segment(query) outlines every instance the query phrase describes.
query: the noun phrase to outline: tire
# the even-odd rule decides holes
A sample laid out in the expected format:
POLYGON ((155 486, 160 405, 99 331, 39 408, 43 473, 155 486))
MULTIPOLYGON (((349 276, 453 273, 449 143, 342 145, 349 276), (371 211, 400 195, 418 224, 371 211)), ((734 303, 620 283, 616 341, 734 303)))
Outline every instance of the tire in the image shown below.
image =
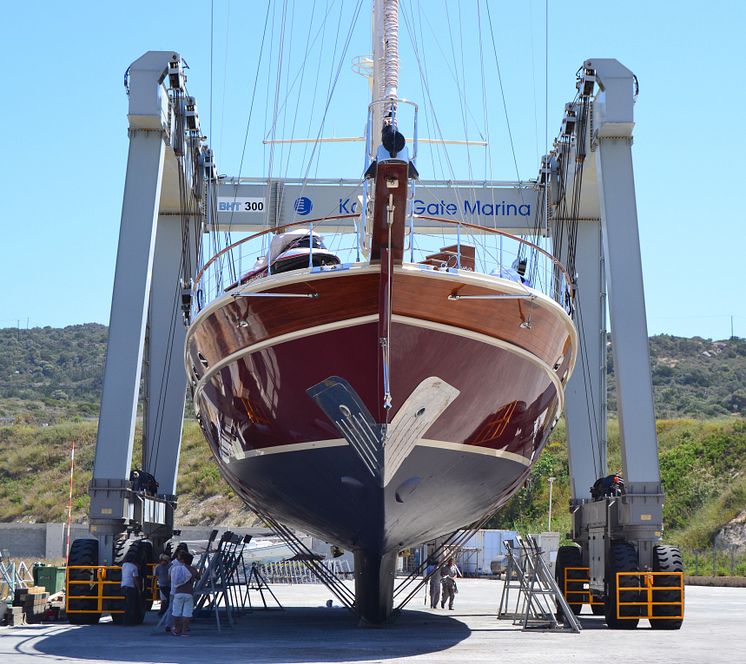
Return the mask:
MULTIPOLYGON (((601 616, 605 615, 605 603, 597 603, 595 604, 591 604, 591 608, 593 616, 601 616)), ((598 598, 593 598, 596 599, 598 598)))
MULTIPOLYGON (((97 610, 97 602, 93 599, 74 599, 79 596, 93 595, 97 592, 94 584, 95 578, 95 572, 91 570, 68 569, 67 573, 70 581, 90 581, 90 584, 73 584, 69 586, 69 592, 68 605, 70 609, 93 611, 97 610)), ((77 539, 72 542, 69 553, 68 560, 68 567, 81 566, 98 566, 98 541, 94 539, 77 539)), ((102 613, 67 613, 69 623, 74 625, 97 624, 102 613)))
MULTIPOLYGON (((681 554, 677 546, 656 545, 653 552, 653 572, 683 572, 684 570, 681 554)), ((674 587, 674 590, 653 590, 653 602, 684 602, 683 590, 679 590, 680 581, 678 576, 654 575, 654 587, 674 587)), ((684 619, 657 619, 651 618, 649 621, 652 629, 665 630, 677 630, 681 628, 684 619)), ((654 616, 670 616, 683 615, 683 603, 679 614, 679 606, 653 606, 652 612, 654 616)))
MULTIPOLYGON (((611 545, 606 566, 606 584, 607 590, 605 606, 605 617, 607 626, 611 629, 636 629, 640 619, 634 617, 640 614, 639 606, 622 606, 620 612, 621 616, 617 619, 617 602, 616 598, 617 586, 617 572, 639 572, 637 552, 633 545, 627 542, 618 542, 611 545)), ((620 588, 640 586, 640 578, 636 576, 621 576, 619 584, 620 588)), ((639 602, 639 592, 628 591, 621 593, 620 598, 622 602, 639 602)))
POLYGON ((587 577, 586 573, 580 570, 568 570, 567 575, 568 580, 567 587, 568 593, 565 595, 565 569, 569 567, 583 567, 581 548, 573 545, 569 546, 561 546, 558 550, 555 567, 555 578, 560 589, 574 614, 578 615, 581 613, 584 602, 584 596, 578 592, 584 590, 584 585, 582 581, 572 581, 569 579, 582 579, 587 577))

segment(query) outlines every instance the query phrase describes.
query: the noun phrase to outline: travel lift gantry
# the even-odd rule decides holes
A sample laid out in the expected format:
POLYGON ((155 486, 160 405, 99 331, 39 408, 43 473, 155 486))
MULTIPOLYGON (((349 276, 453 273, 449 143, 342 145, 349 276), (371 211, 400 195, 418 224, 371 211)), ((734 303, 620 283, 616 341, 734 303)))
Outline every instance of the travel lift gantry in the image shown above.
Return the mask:
POLYGON ((121 605, 99 598, 113 589, 100 583, 101 576, 115 577, 110 571, 74 567, 120 565, 128 551, 134 554, 143 574, 172 536, 177 474, 187 382, 183 364, 183 349, 185 337, 184 311, 189 312, 188 294, 184 303, 182 284, 188 284, 197 263, 197 242, 201 240, 205 175, 214 178, 210 151, 202 140, 194 99, 187 96, 181 56, 172 52, 148 52, 132 64, 125 76, 129 105, 129 149, 93 475, 90 485, 90 532, 94 539, 74 540, 68 556, 68 615, 73 623, 97 622, 102 611, 112 610, 113 619, 121 618, 121 605), (136 483, 130 480, 141 380, 143 412, 142 460, 136 483), (151 476, 158 479, 159 487, 141 479, 151 476))
MULTIPOLYGON (((546 232, 563 237, 555 251, 580 277, 575 292, 575 318, 581 342, 578 365, 566 389, 566 412, 572 493, 573 538, 581 547, 561 547, 558 558, 558 573, 569 567, 589 567, 593 610, 604 607, 611 627, 634 627, 638 620, 616 617, 616 572, 647 570, 678 571, 675 552, 655 544, 661 538, 663 497, 659 474, 631 153, 635 76, 613 59, 586 60, 580 71, 577 99, 568 105, 554 151, 544 158, 535 193, 548 190, 546 232), (626 493, 593 500, 589 489, 606 470, 606 288, 608 284, 626 493)), ((134 547, 142 564, 151 561, 172 535, 177 473, 187 379, 181 360, 201 237, 210 225, 219 229, 220 219, 210 219, 216 190, 237 199, 268 187, 267 181, 245 184, 230 178, 217 179, 213 156, 200 130, 195 100, 187 95, 181 56, 169 51, 147 52, 128 68, 129 150, 96 452, 90 491, 90 531, 95 539, 75 540, 70 549, 69 566, 120 564, 123 553, 134 547), (141 378, 143 386, 143 448, 141 470, 159 482, 158 492, 129 481, 141 378)), ((274 224, 286 223, 281 214, 294 214, 290 195, 287 204, 275 204, 274 224)), ((499 186, 502 197, 510 195, 509 183, 484 184, 488 200, 499 186)), ((650 621, 662 627, 679 627, 681 620, 650 621)), ((88 609, 92 622, 101 611, 100 603, 88 609)), ((524 200, 526 183, 511 183, 524 200)), ((567 598, 579 612, 578 590, 567 598)), ((518 233, 513 221, 496 227, 518 233)), ((303 192, 315 191, 312 183, 302 183, 303 192)), ((255 227, 256 220, 240 226, 240 231, 255 227)), ((278 530, 289 537, 289 531, 278 523, 278 530)), ((498 217, 483 220, 493 227, 498 217)), ((73 611, 71 620, 85 621, 73 611)), ((272 200, 282 200, 274 189, 272 200)), ((264 215, 253 216, 265 224, 264 215)))
POLYGON ((594 614, 605 614, 609 628, 636 628, 639 617, 648 617, 654 629, 679 629, 683 616, 683 570, 680 553, 675 547, 658 545, 662 535, 663 491, 660 478, 631 148, 634 123, 633 108, 637 93, 637 78, 615 59, 590 59, 579 70, 576 99, 566 106, 561 132, 554 144, 554 150, 544 158, 540 179, 549 182, 550 225, 558 258, 568 266, 576 283, 574 317, 580 340, 578 363, 566 389, 565 411, 571 485, 572 538, 580 547, 560 547, 556 568, 557 579, 574 611, 579 613, 583 603, 590 603, 594 614), (606 331, 607 290, 618 405, 623 487, 612 476, 592 493, 591 488, 607 472, 606 331), (646 583, 647 591, 617 590, 646 583), (655 572, 638 577, 628 573, 638 571, 655 572), (672 585, 675 590, 659 590, 672 585))

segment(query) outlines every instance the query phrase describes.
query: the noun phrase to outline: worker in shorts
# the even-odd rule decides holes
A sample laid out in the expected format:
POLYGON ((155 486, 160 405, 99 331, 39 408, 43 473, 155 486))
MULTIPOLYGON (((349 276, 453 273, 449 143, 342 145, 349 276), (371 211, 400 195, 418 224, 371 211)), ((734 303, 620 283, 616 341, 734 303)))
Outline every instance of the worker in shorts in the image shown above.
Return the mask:
POLYGON ((171 632, 174 636, 188 636, 190 629, 189 624, 193 614, 194 601, 193 597, 194 587, 194 581, 199 578, 199 572, 192 566, 193 556, 187 552, 181 551, 178 558, 182 565, 173 565, 170 574, 170 579, 173 595, 171 599, 172 611, 174 622, 171 632))

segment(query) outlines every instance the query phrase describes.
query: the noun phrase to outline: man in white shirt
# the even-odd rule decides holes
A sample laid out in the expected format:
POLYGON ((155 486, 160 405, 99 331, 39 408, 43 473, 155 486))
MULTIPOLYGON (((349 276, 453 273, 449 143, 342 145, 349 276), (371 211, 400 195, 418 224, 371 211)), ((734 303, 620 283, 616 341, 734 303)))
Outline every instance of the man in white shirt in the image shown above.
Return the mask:
POLYGON ((122 566, 121 583, 121 588, 125 598, 125 610, 123 623, 126 625, 132 625, 139 624, 139 619, 141 612, 141 581, 138 568, 135 562, 135 558, 133 554, 128 554, 122 566))
POLYGON ((175 636, 189 636, 189 625, 193 612, 194 600, 193 602, 194 581, 199 578, 199 573, 196 568, 192 567, 193 556, 185 551, 180 551, 178 558, 179 563, 172 566, 170 572, 170 578, 173 595, 171 606, 174 623, 170 633, 175 636))

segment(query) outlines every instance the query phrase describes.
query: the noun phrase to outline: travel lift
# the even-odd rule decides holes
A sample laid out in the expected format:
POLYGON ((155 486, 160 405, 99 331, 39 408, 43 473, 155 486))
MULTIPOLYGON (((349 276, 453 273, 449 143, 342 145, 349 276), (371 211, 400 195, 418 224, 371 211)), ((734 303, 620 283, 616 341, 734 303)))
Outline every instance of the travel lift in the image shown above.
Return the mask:
POLYGON ((639 617, 647 617, 655 629, 680 629, 683 617, 683 568, 677 547, 657 545, 662 535, 663 490, 660 479, 632 159, 633 107, 637 92, 637 78, 615 59, 590 59, 579 70, 576 99, 567 105, 561 132, 550 155, 544 158, 541 178, 549 181, 550 226, 559 260, 568 265, 576 285, 574 317, 580 340, 578 363, 567 386, 565 407, 571 487, 572 539, 581 546, 559 548, 555 575, 575 613, 579 613, 584 603, 590 603, 594 614, 604 614, 609 628, 636 628, 639 617), (618 476, 599 477, 607 474, 606 331, 607 290, 617 394, 623 483, 618 476))
MULTIPOLYGON (((287 223, 294 213, 289 183, 217 178, 213 155, 201 133, 195 100, 186 93, 182 58, 171 51, 150 51, 130 65, 125 79, 129 100, 129 150, 93 476, 90 486, 90 538, 73 541, 68 560, 68 612, 71 622, 96 622, 104 611, 118 619, 122 601, 106 598, 118 592, 117 571, 126 552, 133 552, 143 569, 168 547, 173 531, 177 474, 187 382, 183 364, 183 347, 192 301, 191 283, 195 276, 202 234, 208 230, 249 229, 267 221, 263 214, 252 215, 250 224, 235 225, 231 205, 223 216, 215 213, 219 193, 236 200, 272 186, 274 224, 287 223), (141 468, 130 474, 142 378, 143 436, 141 468)), ((566 115, 554 151, 543 160, 538 185, 548 185, 548 232, 561 236, 559 259, 572 265, 581 282, 575 293, 575 318, 581 341, 578 366, 566 389, 566 412, 572 493, 573 538, 581 547, 561 547, 556 564, 569 601, 577 612, 592 596, 594 613, 603 607, 609 627, 635 627, 640 607, 616 604, 637 600, 639 591, 617 599, 616 587, 640 584, 640 576, 615 574, 645 570, 681 572, 680 556, 672 547, 656 546, 662 531, 662 491, 659 475, 631 154, 635 76, 615 60, 605 59, 584 62, 577 99, 566 107, 566 115), (606 283, 614 342, 625 493, 593 500, 589 489, 606 470, 606 283)), ((675 603, 655 607, 658 627, 680 627, 680 607, 667 591, 657 591, 659 600, 675 603)), ((527 195, 526 183, 483 184, 486 200, 518 190, 522 199, 527 195)), ((352 600, 349 591, 320 567, 315 572, 348 606, 352 600)), ((295 552, 308 552, 289 529, 264 514, 295 552)), ((304 193, 323 183, 329 196, 343 194, 338 181, 302 183, 304 193)), ((543 187, 533 186, 536 202, 543 187)), ((497 227, 517 231, 514 223, 497 227)))

